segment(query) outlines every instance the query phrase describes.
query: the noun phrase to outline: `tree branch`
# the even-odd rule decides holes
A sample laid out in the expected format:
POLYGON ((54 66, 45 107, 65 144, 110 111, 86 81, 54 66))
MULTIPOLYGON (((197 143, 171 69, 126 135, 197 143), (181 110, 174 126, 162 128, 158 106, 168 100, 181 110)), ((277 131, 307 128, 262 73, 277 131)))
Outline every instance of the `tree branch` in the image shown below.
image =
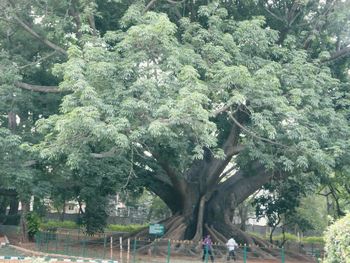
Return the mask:
POLYGON ((217 159, 212 156, 207 160, 204 156, 202 167, 202 180, 201 182, 203 191, 206 191, 206 188, 215 184, 219 182, 221 177, 220 176, 234 155, 240 152, 243 148, 238 145, 239 136, 241 128, 236 125, 232 125, 230 133, 223 144, 222 148, 225 154, 225 159, 217 159))
POLYGON ((74 19, 76 26, 75 32, 78 39, 80 39, 82 35, 81 28, 81 22, 80 15, 76 10, 74 3, 71 3, 71 6, 68 8, 67 13, 74 19))
POLYGON ((33 92, 51 93, 58 93, 62 92, 58 89, 58 86, 44 86, 34 85, 22 82, 16 82, 15 85, 17 87, 26 90, 35 91, 33 92))
POLYGON ((26 167, 30 167, 35 165, 36 163, 37 165, 37 161, 35 160, 31 160, 24 162, 23 166, 26 167))
POLYGON ((230 189, 231 194, 229 197, 234 204, 237 205, 247 199, 250 195, 258 190, 273 177, 273 172, 269 171, 262 165, 257 162, 253 163, 253 173, 248 175, 239 170, 235 175, 231 177, 220 185, 220 192, 225 193, 225 189, 230 189))
POLYGON ((284 22, 285 24, 286 21, 282 18, 278 16, 266 7, 264 9, 272 16, 278 20, 284 22))
POLYGON ((327 59, 320 61, 324 63, 327 62, 331 62, 337 59, 343 58, 344 57, 350 55, 350 45, 346 46, 346 47, 339 50, 331 54, 331 56, 327 59))
MULTIPOLYGON (((67 56, 67 51, 62 48, 43 37, 41 36, 37 33, 28 25, 23 21, 14 13, 12 14, 14 19, 22 28, 33 36, 47 46, 55 50, 65 56, 67 56)), ((10 5, 14 8, 15 8, 13 1, 9 0, 10 5)))
POLYGON ((97 153, 90 153, 91 156, 95 158, 100 159, 110 157, 116 156, 115 155, 117 151, 117 148, 116 147, 112 147, 109 151, 105 152, 97 153))
POLYGON ((35 65, 39 63, 56 54, 57 51, 56 50, 47 55, 35 61, 25 65, 19 67, 19 69, 23 69, 30 66, 35 65))
POLYGON ((178 1, 170 0, 165 0, 169 3, 174 4, 180 4, 184 2, 185 0, 178 1))
POLYGON ((92 30, 92 34, 93 36, 97 36, 97 30, 96 28, 94 15, 90 14, 88 18, 89 24, 92 30))
POLYGON ((145 13, 154 5, 157 0, 151 0, 146 6, 144 10, 143 9, 143 13, 145 13))
POLYGON ((221 113, 225 112, 233 105, 227 105, 223 106, 224 107, 218 109, 211 113, 212 116, 215 117, 221 113))
POLYGON ((283 147, 288 148, 288 146, 271 140, 260 136, 249 130, 237 121, 231 113, 229 113, 230 118, 234 121, 233 122, 243 130, 255 138, 259 139, 259 140, 283 147))

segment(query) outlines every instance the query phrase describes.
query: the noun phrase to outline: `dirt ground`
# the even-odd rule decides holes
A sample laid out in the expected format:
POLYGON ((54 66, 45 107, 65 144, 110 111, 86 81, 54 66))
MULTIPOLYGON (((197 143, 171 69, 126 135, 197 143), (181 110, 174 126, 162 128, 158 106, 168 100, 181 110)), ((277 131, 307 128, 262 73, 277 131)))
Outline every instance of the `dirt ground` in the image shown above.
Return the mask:
MULTIPOLYGON (((33 261, 29 260, 0 260, 0 263, 30 263, 33 261)), ((247 263, 279 263, 282 261, 264 260, 247 260, 247 263)), ((169 262, 172 263, 202 263, 202 261, 201 260, 195 261, 186 261, 175 259, 173 259, 169 262)), ((162 262, 160 261, 155 261, 141 260, 137 260, 136 263, 143 263, 162 262)), ((304 261, 306 262, 300 261, 286 261, 286 263, 310 263, 313 261, 304 261)), ((216 263, 220 263, 227 262, 226 260, 217 260, 216 263)), ((54 262, 61 263, 67 263, 67 261, 56 261, 54 262)), ((239 260, 234 263, 239 263, 243 262, 243 260, 239 260)), ((130 263, 133 263, 131 260, 130 263)))
MULTIPOLYGON (((27 243, 25 244, 16 244, 22 248, 15 249, 15 247, 10 246, 7 252, 3 250, 6 248, 0 248, 0 255, 13 256, 28 256, 32 258, 45 256, 46 253, 38 254, 35 251, 35 243, 27 243), (11 253, 13 252, 18 252, 19 254, 11 253), (1 254, 1 249, 2 251, 7 253, 2 253, 1 254), (34 254, 29 252, 34 252, 34 254)), ((157 257, 146 255, 137 255, 135 259, 131 255, 128 259, 125 254, 121 262, 119 256, 116 252, 113 259, 115 260, 119 260, 119 263, 167 263, 166 255, 161 257, 157 257)), ((190 258, 172 255, 169 262, 172 263, 202 263, 200 256, 190 258)), ((293 257, 286 256, 285 263, 315 263, 316 261, 311 258, 307 258, 301 255, 293 255, 293 257)), ((272 260, 252 258, 248 257, 246 263, 281 263, 281 259, 272 260)), ((53 261, 51 262, 64 263, 68 261, 76 261, 76 258, 67 256, 67 257, 64 261, 65 256, 61 255, 60 254, 59 261, 53 261)), ((0 263, 4 262, 11 263, 32 263, 32 260, 4 260, 0 259, 0 263)), ((215 258, 215 263, 227 263, 225 256, 220 258, 215 258)), ((236 262, 237 263, 243 263, 242 254, 236 262)), ((55 258, 55 256, 51 254, 51 258, 55 258)), ((105 262, 109 261, 105 258, 105 262)), ((209 259, 208 263, 211 263, 209 259)))

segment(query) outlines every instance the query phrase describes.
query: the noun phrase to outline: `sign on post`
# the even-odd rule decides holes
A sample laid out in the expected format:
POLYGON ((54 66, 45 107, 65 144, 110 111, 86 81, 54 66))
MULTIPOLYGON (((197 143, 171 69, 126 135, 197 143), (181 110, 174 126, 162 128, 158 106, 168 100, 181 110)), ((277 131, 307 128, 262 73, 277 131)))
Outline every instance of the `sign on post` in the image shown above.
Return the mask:
POLYGON ((164 233, 164 225, 160 224, 150 224, 149 227, 149 234, 157 235, 158 236, 162 236, 164 233))

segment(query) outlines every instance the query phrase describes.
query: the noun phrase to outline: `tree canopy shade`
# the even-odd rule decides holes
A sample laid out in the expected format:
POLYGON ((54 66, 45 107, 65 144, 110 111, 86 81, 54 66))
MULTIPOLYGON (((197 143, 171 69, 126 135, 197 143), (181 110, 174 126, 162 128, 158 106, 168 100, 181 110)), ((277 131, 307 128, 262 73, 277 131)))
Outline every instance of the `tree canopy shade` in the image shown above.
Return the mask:
MULTIPOLYGON (((231 224, 234 208, 270 180, 318 181, 337 169, 348 172, 349 128, 349 85, 348 80, 349 10, 347 1, 213 1, 209 3, 205 1, 135 1, 51 1, 45 4, 35 1, 26 3, 5 1, 5 7, 11 11, 3 23, 11 25, 39 42, 29 50, 37 55, 31 74, 22 70, 18 63, 14 65, 13 78, 6 80, 11 90, 57 91, 57 83, 62 94, 49 94, 62 98, 59 109, 36 121, 35 134, 39 131, 45 137, 32 148, 47 162, 63 164, 79 177, 98 182, 99 187, 89 182, 91 192, 97 191, 103 196, 106 192, 102 186, 120 177, 146 187, 160 197, 172 211, 173 216, 165 221, 167 238, 199 240, 204 232, 209 232, 217 242, 233 234, 237 235, 239 241, 254 242, 231 224), (33 13, 26 12, 24 6, 31 6, 33 13), (54 63, 53 78, 48 71, 54 63), (34 75, 41 74, 45 79, 34 75)), ((5 39, 2 44, 13 61, 18 60, 17 52, 10 43, 5 39)), ((26 57, 33 60, 33 55, 21 54, 19 61, 26 57)))

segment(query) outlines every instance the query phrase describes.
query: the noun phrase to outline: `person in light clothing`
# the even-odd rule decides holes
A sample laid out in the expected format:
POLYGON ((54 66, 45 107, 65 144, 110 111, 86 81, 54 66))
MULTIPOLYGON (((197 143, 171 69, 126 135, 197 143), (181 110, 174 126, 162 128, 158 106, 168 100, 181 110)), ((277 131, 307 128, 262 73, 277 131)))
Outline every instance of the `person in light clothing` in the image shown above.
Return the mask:
POLYGON ((226 245, 228 249, 229 253, 228 254, 227 260, 228 262, 231 258, 235 261, 236 261, 235 248, 239 246, 238 245, 232 236, 227 242, 226 245))

